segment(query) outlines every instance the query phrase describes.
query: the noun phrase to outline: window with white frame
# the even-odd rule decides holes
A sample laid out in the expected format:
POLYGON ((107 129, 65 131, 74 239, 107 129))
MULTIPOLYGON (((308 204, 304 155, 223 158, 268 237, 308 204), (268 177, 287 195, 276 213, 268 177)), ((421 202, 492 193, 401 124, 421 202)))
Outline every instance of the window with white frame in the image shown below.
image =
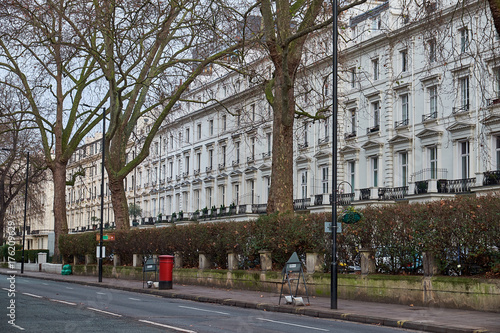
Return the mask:
POLYGON ((400 178, 399 182, 401 186, 407 186, 408 184, 408 153, 406 152, 399 153, 400 174, 400 178))
POLYGON ((493 139, 495 139, 495 156, 496 160, 494 166, 496 169, 494 170, 500 170, 500 136, 497 136, 493 139))
POLYGON ((255 204, 255 183, 253 179, 252 179, 248 181, 248 187, 250 191, 251 203, 252 205, 255 204))
POLYGON ((197 136, 198 140, 200 140, 202 136, 202 126, 201 124, 197 124, 197 136))
POLYGON ((201 170, 201 152, 197 152, 196 155, 196 171, 199 173, 201 170))
POLYGON ((226 200, 225 199, 226 193, 226 189, 225 185, 220 185, 218 186, 219 190, 219 205, 225 205, 226 200))
POLYGON ((190 156, 185 156, 185 163, 184 168, 186 175, 189 174, 189 169, 190 165, 189 164, 190 160, 190 156))
POLYGON ((321 168, 322 172, 322 178, 321 182, 322 188, 322 193, 328 193, 329 191, 329 167, 327 166, 325 166, 321 168))
POLYGON ((226 165, 226 151, 227 149, 225 145, 224 144, 221 148, 221 153, 222 157, 221 155, 222 166, 225 167, 226 165))
POLYGON ((209 152, 209 167, 211 171, 213 168, 213 149, 209 149, 208 154, 209 152))
POLYGON ((437 172, 438 160, 437 147, 435 147, 437 146, 427 147, 430 172, 430 178, 433 179, 437 179, 438 177, 437 172))
POLYGON ((233 202, 237 203, 235 204, 237 205, 239 204, 240 190, 240 185, 237 183, 235 183, 234 186, 234 191, 233 202))
POLYGON ((408 52, 405 48, 405 50, 400 51, 401 70, 403 72, 409 71, 408 70, 408 52))
POLYGON ((409 98, 408 94, 403 94, 401 95, 400 95, 401 115, 401 120, 399 124, 397 125, 401 126, 405 126, 409 124, 409 98))
POLYGON ((272 149, 272 133, 268 132, 267 134, 266 132, 267 144, 267 152, 268 156, 270 156, 272 149))
POLYGON ((225 131, 227 130, 227 117, 226 115, 222 115, 222 130, 225 131))
POLYGON ((189 143, 190 137, 190 130, 191 129, 187 128, 185 130, 185 142, 188 143, 189 143))
POLYGON ((499 99, 500 97, 500 67, 498 67, 494 69, 494 73, 493 90, 493 98, 495 99, 499 99))
POLYGON ((373 122, 373 128, 377 130, 380 125, 380 102, 378 101, 376 101, 371 103, 373 122))
POLYGON ((470 174, 470 142, 468 141, 460 141, 458 147, 459 145, 459 155, 460 159, 459 164, 460 162, 461 179, 465 179, 469 178, 470 174))
POLYGON ((301 191, 302 195, 301 197, 302 199, 306 199, 307 197, 307 170, 303 170, 301 173, 301 191))
POLYGON ((372 18, 372 30, 380 30, 381 28, 381 17, 379 16, 372 18))
POLYGON ((169 164, 170 177, 172 180, 173 176, 174 166, 173 161, 170 161, 169 164))
POLYGON ((349 112, 348 127, 349 134, 354 135, 356 134, 356 108, 353 108, 348 111, 349 112))
POLYGON ((437 105, 438 99, 437 90, 437 86, 435 85, 428 88, 427 88, 429 99, 429 105, 430 117, 434 119, 437 118, 437 105))
POLYGON ((468 51, 469 45, 469 31, 467 27, 462 27, 464 28, 459 29, 460 41, 460 53, 464 53, 468 51))
POLYGON ((427 44, 428 48, 428 57, 429 63, 434 63, 436 60, 436 39, 433 38, 433 39, 428 40, 427 44))
POLYGON ((211 187, 207 187, 206 190, 206 206, 210 208, 211 206, 212 208, 212 189, 211 187))
POLYGON ((214 123, 213 119, 210 119, 209 122, 209 134, 211 137, 214 133, 214 123))
POLYGON ((376 59, 372 59, 371 63, 372 65, 372 74, 373 80, 378 80, 379 78, 379 61, 377 57, 376 59))
POLYGON ((356 84, 356 68, 354 67, 350 69, 350 80, 351 88, 355 88, 356 84))
POLYGON ((349 160, 347 169, 348 175, 347 174, 351 187, 351 193, 354 193, 355 183, 355 161, 350 161, 349 160))
POLYGON ((200 194, 198 189, 197 189, 193 191, 193 208, 195 211, 200 209, 200 194))
POLYGON ((469 99, 470 95, 469 88, 469 76, 467 76, 459 78, 460 99, 460 110, 465 111, 469 110, 469 99))
POLYGON ((251 152, 250 150, 251 154, 251 160, 254 160, 255 158, 255 144, 256 140, 255 137, 252 137, 251 140, 251 148, 250 146, 251 152))
POLYGON ((251 116, 251 120, 254 122, 256 119, 256 111, 255 104, 251 104, 250 107, 251 116))
POLYGON ((371 176, 372 186, 374 187, 378 187, 379 167, 379 160, 378 156, 376 156, 370 158, 371 170, 371 176))

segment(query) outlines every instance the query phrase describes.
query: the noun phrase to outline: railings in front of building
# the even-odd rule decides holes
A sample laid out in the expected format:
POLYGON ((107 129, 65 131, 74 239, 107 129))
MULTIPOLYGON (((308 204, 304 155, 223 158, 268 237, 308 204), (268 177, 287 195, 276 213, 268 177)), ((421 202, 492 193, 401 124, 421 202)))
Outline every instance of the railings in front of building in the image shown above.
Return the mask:
POLYGON ((472 178, 461 179, 449 180, 438 180, 438 193, 466 193, 471 191, 471 187, 475 185, 476 181, 476 177, 472 178))
POLYGON ((500 183, 500 170, 496 170, 494 171, 487 171, 483 173, 484 177, 483 180, 483 184, 484 186, 493 185, 499 185, 500 183))
POLYGON ((431 120, 437 119, 437 113, 435 110, 434 112, 427 114, 422 115, 422 122, 425 122, 431 120))
POLYGON ((295 199, 293 202, 294 206, 294 210, 303 210, 308 209, 306 208, 310 206, 311 199, 309 198, 306 198, 302 199, 295 199))
POLYGON ((402 187, 386 188, 379 188, 378 190, 378 194, 379 200, 396 200, 405 198, 408 194, 408 191, 409 187, 407 186, 400 186, 402 187))
POLYGON ((354 193, 341 193, 339 194, 338 195, 338 204, 342 205, 343 206, 350 206, 354 198, 354 193))
POLYGON ((369 200, 370 198, 371 189, 370 188, 366 188, 364 189, 360 189, 360 200, 369 200))
POLYGON ((252 213, 255 214, 265 214, 267 211, 267 204, 253 204, 252 207, 252 213))
POLYGON ((426 168, 412 174, 412 178, 415 182, 427 180, 432 179, 447 179, 447 172, 448 172, 446 168, 426 168))
POLYGON ((428 180, 424 180, 422 181, 416 181, 415 184, 415 188, 414 193, 417 194, 423 194, 428 193, 428 188, 429 182, 428 180))

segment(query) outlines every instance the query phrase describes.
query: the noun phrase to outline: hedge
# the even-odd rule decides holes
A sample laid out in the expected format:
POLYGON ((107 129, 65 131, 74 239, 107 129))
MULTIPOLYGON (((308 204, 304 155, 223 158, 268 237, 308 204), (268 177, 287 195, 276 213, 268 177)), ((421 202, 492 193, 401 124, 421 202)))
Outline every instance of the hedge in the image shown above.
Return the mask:
MULTIPOLYGON (((433 253, 443 274, 472 274, 484 272, 500 274, 500 197, 492 195, 479 197, 459 196, 454 199, 418 204, 403 202, 385 206, 372 205, 358 211, 364 216, 357 224, 343 224, 343 233, 338 235, 338 259, 344 265, 359 265, 359 248, 374 248, 378 271, 388 273, 420 273, 423 252, 433 253)), ((327 264, 331 259, 331 234, 324 234, 324 221, 331 221, 331 214, 317 214, 286 214, 263 216, 254 221, 244 222, 215 222, 162 228, 136 229, 115 232, 116 241, 106 243, 107 253, 119 254, 123 263, 131 264, 133 254, 166 254, 181 253, 185 267, 197 267, 199 253, 204 252, 217 268, 226 268, 228 250, 238 254, 242 270, 259 266, 259 250, 268 250, 272 252, 272 259, 279 269, 295 251, 303 258, 306 252, 324 253, 327 264)), ((95 233, 64 235, 60 237, 60 251, 66 257, 94 254, 97 243, 95 233)))

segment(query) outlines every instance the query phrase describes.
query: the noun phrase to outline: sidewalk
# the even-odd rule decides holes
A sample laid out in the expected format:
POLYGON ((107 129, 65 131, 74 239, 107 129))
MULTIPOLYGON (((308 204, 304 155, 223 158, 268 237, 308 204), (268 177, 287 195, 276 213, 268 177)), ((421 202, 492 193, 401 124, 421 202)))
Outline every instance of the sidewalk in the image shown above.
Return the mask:
MULTIPOLYGON (((99 283, 97 277, 93 276, 61 275, 42 272, 35 272, 25 271, 22 276, 96 286, 127 291, 148 293, 170 298, 178 298, 202 302, 206 302, 271 311, 285 312, 305 315, 394 327, 433 332, 495 332, 500 333, 500 313, 460 310, 440 308, 415 307, 402 305, 345 300, 338 300, 338 310, 330 310, 330 297, 310 297, 310 306, 300 306, 286 305, 283 298, 279 306, 279 293, 274 293, 215 288, 193 285, 179 285, 174 283, 172 290, 142 289, 142 281, 130 280, 121 280, 109 278, 103 278, 103 282, 99 283)), ((8 269, 0 268, 0 274, 7 275, 8 269)), ((17 277, 21 276, 19 271, 17 277)))

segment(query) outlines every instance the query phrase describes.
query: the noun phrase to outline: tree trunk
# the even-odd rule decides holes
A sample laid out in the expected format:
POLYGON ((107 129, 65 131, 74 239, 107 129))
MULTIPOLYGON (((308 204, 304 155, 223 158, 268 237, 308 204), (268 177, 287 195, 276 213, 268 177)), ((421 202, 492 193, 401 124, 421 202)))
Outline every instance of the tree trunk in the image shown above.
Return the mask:
POLYGON ((494 23, 495 28, 498 34, 500 35, 500 0, 488 0, 494 23))
POLYGON ((117 129, 113 138, 107 147, 109 147, 106 161, 106 165, 108 176, 112 200, 113 209, 115 217, 116 228, 119 230, 126 230, 130 229, 130 224, 128 210, 128 205, 123 180, 129 172, 124 172, 125 176, 119 174, 119 171, 123 171, 126 163, 126 145, 128 137, 125 133, 123 126, 117 129))
POLYGON ((108 173, 109 181, 109 185, 111 193, 112 204, 115 218, 116 228, 118 230, 126 230, 130 229, 130 224, 128 210, 128 205, 124 186, 123 182, 123 178, 119 177, 115 177, 110 173, 108 173))
POLYGON ((68 229, 66 213, 66 163, 54 162, 52 165, 51 170, 53 175, 54 191, 54 200, 53 204, 54 220, 55 245, 54 248, 54 257, 59 258, 60 252, 58 247, 59 243, 59 236, 68 233, 68 229))
POLYGON ((287 85, 283 77, 284 76, 282 67, 277 66, 274 86, 276 86, 273 107, 273 134, 271 187, 268 200, 267 213, 279 212, 283 213, 288 212, 293 212, 293 194, 294 190, 293 186, 294 182, 293 177, 293 131, 295 106, 293 85, 287 85))
MULTIPOLYGON (((8 231, 7 227, 5 224, 5 211, 2 206, 2 208, 0 210, 0 230, 4 230, 8 231)), ((0 232, 0 244, 4 244, 4 232, 0 232)), ((8 236, 8 232, 6 232, 7 238, 8 236)))

